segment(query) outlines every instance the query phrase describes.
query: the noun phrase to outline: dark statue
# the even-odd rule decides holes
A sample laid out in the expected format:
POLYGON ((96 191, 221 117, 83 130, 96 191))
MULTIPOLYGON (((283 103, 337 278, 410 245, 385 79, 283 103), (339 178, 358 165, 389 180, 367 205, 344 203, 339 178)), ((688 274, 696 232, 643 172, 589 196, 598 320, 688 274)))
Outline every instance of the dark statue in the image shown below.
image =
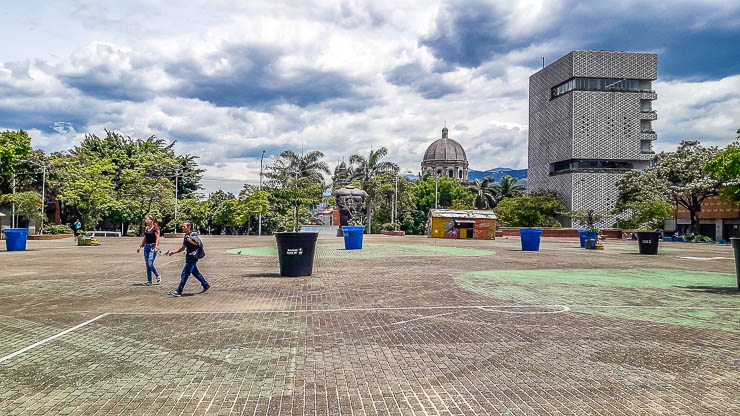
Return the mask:
POLYGON ((347 226, 351 219, 359 217, 363 205, 363 201, 368 195, 365 191, 352 186, 346 186, 346 187, 335 190, 333 194, 336 199, 337 206, 340 212, 340 226, 347 226))

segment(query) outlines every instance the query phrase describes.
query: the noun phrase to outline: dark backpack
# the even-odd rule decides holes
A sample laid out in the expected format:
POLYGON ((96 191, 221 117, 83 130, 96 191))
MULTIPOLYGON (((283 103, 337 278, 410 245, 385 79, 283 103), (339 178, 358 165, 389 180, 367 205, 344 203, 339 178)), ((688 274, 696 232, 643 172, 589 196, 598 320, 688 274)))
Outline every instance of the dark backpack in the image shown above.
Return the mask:
POLYGON ((196 253, 196 257, 197 259, 201 259, 205 257, 205 252, 203 243, 196 232, 191 232, 189 235, 190 239, 198 243, 198 248, 196 253))

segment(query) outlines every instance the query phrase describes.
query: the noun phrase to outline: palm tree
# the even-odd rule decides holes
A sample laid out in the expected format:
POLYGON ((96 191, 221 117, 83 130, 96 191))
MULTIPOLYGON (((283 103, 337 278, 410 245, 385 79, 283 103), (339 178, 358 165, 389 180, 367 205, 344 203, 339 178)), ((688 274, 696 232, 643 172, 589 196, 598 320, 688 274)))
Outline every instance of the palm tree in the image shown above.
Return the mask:
POLYGON ((357 165, 352 167, 352 172, 351 181, 359 180, 361 188, 368 193, 367 216, 368 228, 368 234, 370 233, 372 213, 372 201, 373 195, 372 190, 368 190, 367 186, 369 182, 378 176, 384 173, 396 173, 400 170, 394 162, 382 162, 379 160, 387 155, 388 151, 384 146, 374 151, 371 149, 369 156, 366 158, 358 154, 354 154, 350 156, 350 165, 357 165))
POLYGON ((496 207, 498 202, 497 187, 495 184, 495 178, 489 176, 482 179, 484 180, 477 179, 467 187, 476 195, 474 202, 475 209, 490 209, 496 207))
POLYGON ((524 186, 517 184, 517 179, 509 175, 505 175, 507 176, 502 177, 499 184, 495 185, 496 193, 498 198, 498 202, 505 198, 521 196, 525 188, 524 186))
POLYGON ((284 150, 280 155, 273 165, 268 167, 265 176, 281 185, 285 185, 289 181, 294 179, 309 178, 313 183, 320 184, 324 184, 324 179, 323 174, 330 175, 331 173, 326 162, 320 160, 325 156, 321 151, 311 151, 305 154, 300 155, 290 150, 284 150))

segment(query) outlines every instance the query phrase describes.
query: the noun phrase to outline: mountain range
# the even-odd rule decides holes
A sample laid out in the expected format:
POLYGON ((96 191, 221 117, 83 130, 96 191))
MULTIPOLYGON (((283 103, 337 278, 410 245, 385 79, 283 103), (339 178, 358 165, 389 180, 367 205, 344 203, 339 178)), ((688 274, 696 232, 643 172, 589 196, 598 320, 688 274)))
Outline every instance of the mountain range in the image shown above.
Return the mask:
MULTIPOLYGON (((498 183, 505 176, 510 176, 517 179, 518 183, 525 186, 527 185, 527 177, 528 169, 523 169, 499 168, 489 169, 490 170, 481 171, 470 169, 468 171, 468 180, 471 181, 478 179, 482 179, 489 176, 493 177, 498 183)), ((417 175, 408 173, 400 175, 412 181, 417 179, 417 175)))

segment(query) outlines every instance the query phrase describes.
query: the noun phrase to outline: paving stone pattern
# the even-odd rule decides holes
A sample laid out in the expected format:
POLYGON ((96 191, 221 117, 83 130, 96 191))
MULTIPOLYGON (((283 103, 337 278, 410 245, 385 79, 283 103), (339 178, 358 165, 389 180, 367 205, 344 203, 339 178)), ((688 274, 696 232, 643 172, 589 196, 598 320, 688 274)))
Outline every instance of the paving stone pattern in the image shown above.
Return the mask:
MULTIPOLYGON (((625 314, 598 314, 583 308, 584 303, 619 305, 621 300, 635 308, 666 305, 655 285, 614 284, 601 297, 581 271, 571 298, 561 287, 549 293, 547 278, 537 278, 538 289, 531 296, 514 297, 507 284, 531 284, 523 273, 473 287, 465 274, 517 270, 593 269, 607 277, 610 269, 643 271, 649 269, 674 270, 685 278, 694 271, 734 272, 730 248, 711 245, 668 243, 658 256, 637 256, 635 242, 608 242, 605 252, 582 251, 575 240, 545 238, 540 252, 520 252, 518 238, 484 241, 366 236, 368 247, 396 255, 365 255, 337 250, 338 239, 322 236, 312 278, 279 278, 276 257, 227 253, 228 249, 271 247, 273 237, 205 237, 207 256, 198 266, 214 288, 203 295, 196 280, 190 280, 181 299, 165 296, 178 282, 183 257, 156 259, 164 278, 163 286, 137 286, 146 279, 143 258, 134 252, 139 240, 104 238, 101 247, 73 247, 71 240, 29 243, 30 252, 0 254, 0 358, 101 315, 108 315, 0 363, 0 415, 236 414, 273 415, 546 415, 606 414, 629 415, 740 414, 740 334, 735 328, 633 319, 625 314), (478 249, 492 254, 469 256, 449 254, 478 249)), ((737 317, 737 294, 725 281, 701 292, 701 307, 730 307, 728 316, 737 317)), ((670 318, 707 319, 679 309, 662 312, 670 318)), ((673 295, 690 299, 697 289, 670 287, 673 295)), ((165 240, 164 250, 177 248, 179 242, 165 240)), ((561 273, 553 281, 553 287, 563 284, 561 273)))

